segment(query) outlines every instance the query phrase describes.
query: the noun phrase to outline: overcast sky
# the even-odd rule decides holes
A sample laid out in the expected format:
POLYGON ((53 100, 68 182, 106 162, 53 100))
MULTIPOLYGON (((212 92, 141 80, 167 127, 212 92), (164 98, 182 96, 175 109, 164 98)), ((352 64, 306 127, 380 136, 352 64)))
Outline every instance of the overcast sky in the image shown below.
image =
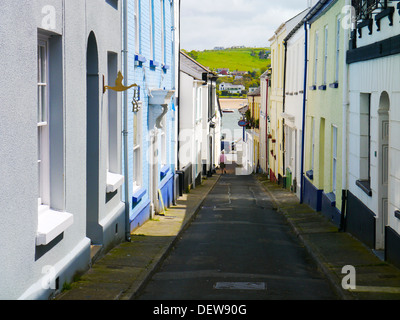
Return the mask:
POLYGON ((284 0, 280 1, 272 0, 181 0, 181 48, 187 50, 199 50, 212 49, 217 46, 227 47, 244 45, 249 47, 254 46, 269 46, 268 40, 282 23, 306 9, 307 5, 307 0, 284 0))

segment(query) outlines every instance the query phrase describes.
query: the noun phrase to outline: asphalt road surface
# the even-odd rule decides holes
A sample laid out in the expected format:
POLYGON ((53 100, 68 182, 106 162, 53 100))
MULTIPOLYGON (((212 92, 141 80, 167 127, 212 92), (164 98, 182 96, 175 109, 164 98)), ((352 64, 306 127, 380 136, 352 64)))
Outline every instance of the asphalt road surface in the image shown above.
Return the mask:
POLYGON ((155 300, 305 300, 327 300, 338 299, 328 282, 319 271, 305 249, 299 242, 282 214, 274 210, 268 195, 252 176, 237 176, 230 174, 222 177, 207 197, 195 219, 184 233, 163 264, 136 299, 155 300))

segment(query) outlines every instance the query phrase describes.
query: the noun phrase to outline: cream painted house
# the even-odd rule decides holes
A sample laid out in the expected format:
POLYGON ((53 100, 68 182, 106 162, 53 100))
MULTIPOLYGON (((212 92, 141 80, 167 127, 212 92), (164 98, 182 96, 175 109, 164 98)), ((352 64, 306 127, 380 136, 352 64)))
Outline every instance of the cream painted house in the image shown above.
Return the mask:
POLYGON ((306 175, 304 179, 303 192, 304 201, 317 211, 320 211, 339 226, 343 217, 341 213, 342 201, 342 191, 345 187, 342 175, 342 160, 343 144, 346 140, 343 134, 343 97, 347 79, 344 75, 344 68, 345 46, 348 41, 348 37, 342 26, 343 17, 342 10, 346 0, 328 0, 318 2, 315 7, 306 17, 308 28, 308 44, 307 91, 305 147, 305 162, 304 166, 306 175))
POLYGON ((398 10, 398 1, 378 1, 368 8, 361 6, 364 1, 358 0, 355 4, 357 23, 352 33, 351 45, 347 53, 347 61, 349 68, 349 92, 348 101, 349 105, 348 150, 348 194, 346 220, 347 230, 362 240, 372 248, 382 250, 386 260, 400 266, 400 145, 400 76, 399 72, 400 68, 400 18, 398 10))

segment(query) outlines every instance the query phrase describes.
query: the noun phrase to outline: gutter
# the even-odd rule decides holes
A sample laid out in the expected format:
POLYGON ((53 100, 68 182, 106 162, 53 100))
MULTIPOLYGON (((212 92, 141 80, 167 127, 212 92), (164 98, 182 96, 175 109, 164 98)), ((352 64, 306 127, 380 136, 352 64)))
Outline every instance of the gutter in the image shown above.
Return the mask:
MULTIPOLYGON (((181 26, 180 20, 181 10, 181 0, 179 0, 178 17, 179 22, 178 33, 179 40, 178 51, 176 54, 178 55, 178 71, 177 69, 178 75, 178 83, 177 85, 178 89, 177 110, 177 132, 178 134, 176 138, 177 140, 177 169, 180 170, 180 162, 179 158, 180 142, 179 138, 180 132, 180 104, 181 100, 180 97, 180 93, 181 67, 181 46, 180 42, 181 26)), ((175 38, 176 40, 176 36, 175 34, 175 38)))
MULTIPOLYGON (((283 106, 282 112, 285 113, 286 93, 286 80, 287 60, 287 41, 283 41, 284 47, 284 68, 283 73, 284 71, 283 80, 283 103, 282 108, 283 106)), ((286 153, 285 146, 285 119, 283 116, 282 121, 282 135, 283 153, 283 157, 282 155, 283 163, 283 176, 286 176, 285 159, 285 151, 286 153)))
MULTIPOLYGON (((126 241, 131 242, 130 227, 130 212, 129 189, 129 181, 128 158, 128 118, 128 92, 125 90, 123 100, 124 98, 124 121, 123 125, 124 155, 124 172, 125 180, 124 178, 125 204, 125 237, 126 241)), ((128 15, 127 4, 128 0, 123 0, 123 9, 121 15, 123 15, 123 52, 124 74, 124 85, 128 87, 128 38, 127 34, 128 30, 128 15)))
POLYGON ((308 22, 304 21, 305 39, 305 60, 304 77, 303 98, 303 108, 302 129, 302 138, 301 159, 301 172, 300 199, 300 203, 301 205, 304 201, 304 149, 305 131, 305 127, 306 101, 307 79, 308 57, 308 34, 307 23, 308 22))
MULTIPOLYGON (((346 60, 346 54, 349 48, 349 30, 345 28, 344 33, 343 39, 344 43, 343 74, 343 93, 342 116, 343 117, 342 124, 342 185, 342 200, 340 226, 339 230, 344 232, 345 228, 345 219, 346 207, 348 184, 347 174, 348 170, 348 133, 347 135, 348 127, 347 123, 348 121, 348 108, 349 104, 348 89, 348 66, 346 60)), ((350 6, 352 1, 346 0, 345 3, 346 6, 350 6)))
MULTIPOLYGON (((308 22, 314 15, 318 13, 321 8, 328 2, 332 0, 320 0, 312 7, 304 18, 294 27, 286 37, 284 40, 284 42, 286 42, 293 36, 295 32, 303 26, 305 22, 308 22)), ((347 1, 349 0, 345 0, 347 1)))

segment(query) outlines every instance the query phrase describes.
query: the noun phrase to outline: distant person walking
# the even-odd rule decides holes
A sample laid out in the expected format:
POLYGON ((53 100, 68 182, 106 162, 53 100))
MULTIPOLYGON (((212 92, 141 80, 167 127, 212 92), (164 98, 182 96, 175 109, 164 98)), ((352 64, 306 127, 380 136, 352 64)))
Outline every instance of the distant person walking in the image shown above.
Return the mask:
POLYGON ((220 160, 219 163, 220 161, 221 174, 226 174, 226 157, 225 152, 223 149, 222 152, 220 156, 220 160))

